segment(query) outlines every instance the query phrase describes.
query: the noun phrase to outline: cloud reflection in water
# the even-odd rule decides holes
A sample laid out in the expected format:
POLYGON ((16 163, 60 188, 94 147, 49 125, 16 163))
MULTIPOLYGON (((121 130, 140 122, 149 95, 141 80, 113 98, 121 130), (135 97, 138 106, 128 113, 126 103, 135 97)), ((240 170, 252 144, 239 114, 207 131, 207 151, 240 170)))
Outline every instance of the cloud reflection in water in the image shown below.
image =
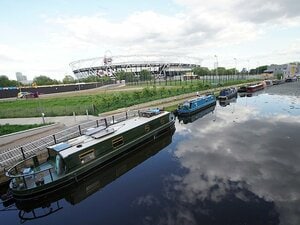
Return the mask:
MULTIPOLYGON (((260 199, 270 203, 274 202, 276 209, 279 213, 281 224, 299 224, 300 219, 298 209, 300 197, 300 182, 298 178, 300 174, 300 154, 299 149, 300 143, 299 134, 300 116, 289 116, 277 113, 271 117, 262 114, 252 105, 244 106, 240 104, 226 109, 217 110, 214 114, 185 127, 177 126, 177 134, 182 141, 178 145, 174 153, 182 166, 186 171, 183 176, 173 175, 174 188, 180 200, 192 204, 197 202, 210 201, 216 203, 223 203, 230 196, 245 202, 251 202, 256 195, 256 201, 260 199)), ((275 219, 272 224, 278 224, 275 219)))

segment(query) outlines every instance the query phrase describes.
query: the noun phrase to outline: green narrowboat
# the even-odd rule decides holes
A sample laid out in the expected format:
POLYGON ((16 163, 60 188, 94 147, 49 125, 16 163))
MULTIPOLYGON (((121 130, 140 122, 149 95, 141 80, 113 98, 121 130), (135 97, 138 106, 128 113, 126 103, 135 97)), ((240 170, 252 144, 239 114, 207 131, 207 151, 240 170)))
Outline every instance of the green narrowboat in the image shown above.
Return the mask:
POLYGON ((53 194, 49 194, 43 198, 31 199, 27 201, 26 200, 16 201, 16 207, 20 211, 19 215, 22 222, 25 221, 40 218, 51 213, 54 213, 61 209, 60 200, 64 199, 71 204, 75 205, 83 201, 88 197, 92 195, 140 164, 156 154, 172 142, 172 137, 175 131, 175 127, 170 128, 172 129, 167 130, 155 139, 152 139, 142 144, 137 147, 131 148, 123 154, 103 165, 98 166, 90 173, 86 176, 81 178, 79 182, 66 187, 61 187, 61 189, 57 189, 53 194), (37 210, 41 208, 44 210, 37 210))
POLYGON ((25 159, 8 169, 6 174, 11 180, 9 186, 11 192, 16 200, 35 198, 55 191, 60 187, 68 185, 79 181, 81 177, 85 176, 93 171, 94 168, 112 159, 125 152, 129 149, 140 145, 143 143, 155 138, 169 129, 174 126, 175 117, 172 113, 157 109, 141 112, 135 117, 113 124, 109 124, 105 121, 105 125, 90 129, 82 135, 76 138, 47 147, 48 154, 46 160, 42 161, 36 156, 25 159))

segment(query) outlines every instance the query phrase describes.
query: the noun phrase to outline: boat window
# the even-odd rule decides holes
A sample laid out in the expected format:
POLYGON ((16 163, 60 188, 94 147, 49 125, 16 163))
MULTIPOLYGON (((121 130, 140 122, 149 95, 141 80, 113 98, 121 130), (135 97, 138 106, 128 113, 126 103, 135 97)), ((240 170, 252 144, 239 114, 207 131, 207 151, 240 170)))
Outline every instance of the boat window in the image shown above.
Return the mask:
POLYGON ((112 140, 112 146, 115 148, 119 146, 124 144, 123 136, 121 136, 117 138, 112 140))
POLYGON ((92 149, 88 151, 79 155, 79 158, 82 164, 83 164, 92 160, 95 158, 95 154, 94 149, 92 149))
POLYGON ((145 131, 148 132, 150 131, 150 125, 148 124, 146 125, 145 126, 145 131))

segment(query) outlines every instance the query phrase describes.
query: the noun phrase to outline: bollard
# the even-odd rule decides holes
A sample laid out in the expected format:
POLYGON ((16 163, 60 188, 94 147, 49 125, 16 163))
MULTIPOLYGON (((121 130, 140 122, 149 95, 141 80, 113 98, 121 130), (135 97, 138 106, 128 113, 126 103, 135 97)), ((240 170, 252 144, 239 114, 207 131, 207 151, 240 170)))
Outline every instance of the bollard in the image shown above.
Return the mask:
POLYGON ((45 117, 44 119, 45 115, 44 113, 40 114, 42 115, 43 124, 45 124, 45 117))

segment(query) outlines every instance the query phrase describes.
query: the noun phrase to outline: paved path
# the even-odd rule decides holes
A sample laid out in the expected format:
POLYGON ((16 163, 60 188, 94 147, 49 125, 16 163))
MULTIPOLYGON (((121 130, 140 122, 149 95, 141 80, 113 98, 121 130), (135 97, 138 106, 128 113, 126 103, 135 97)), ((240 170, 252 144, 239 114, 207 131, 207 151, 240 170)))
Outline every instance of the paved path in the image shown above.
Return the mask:
MULTIPOLYGON (((45 124, 46 123, 58 123, 63 124, 66 126, 71 126, 80 123, 90 120, 96 120, 97 117, 90 115, 79 115, 77 116, 68 116, 48 117, 44 117, 45 124)), ((20 125, 31 124, 42 124, 43 122, 43 118, 41 117, 32 117, 30 118, 12 118, 0 119, 0 123, 1 125, 6 124, 16 124, 20 125)))

